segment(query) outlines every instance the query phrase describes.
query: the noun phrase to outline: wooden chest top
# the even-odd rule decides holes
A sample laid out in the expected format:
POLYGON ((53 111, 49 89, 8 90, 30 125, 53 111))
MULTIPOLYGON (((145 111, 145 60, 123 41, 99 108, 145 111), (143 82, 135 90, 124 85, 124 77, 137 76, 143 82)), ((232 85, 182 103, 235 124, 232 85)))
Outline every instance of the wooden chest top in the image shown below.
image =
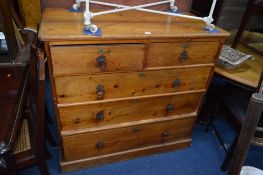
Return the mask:
POLYGON ((221 29, 217 28, 218 32, 211 33, 204 30, 205 23, 201 21, 163 15, 131 10, 118 13, 99 16, 93 18, 92 22, 102 29, 102 37, 83 35, 83 12, 71 12, 66 9, 45 9, 43 15, 39 35, 39 36, 42 41, 75 40, 89 40, 127 39, 168 38, 209 38, 222 37, 224 38, 230 34, 221 29), (149 32, 152 34, 147 34, 144 32, 149 32))

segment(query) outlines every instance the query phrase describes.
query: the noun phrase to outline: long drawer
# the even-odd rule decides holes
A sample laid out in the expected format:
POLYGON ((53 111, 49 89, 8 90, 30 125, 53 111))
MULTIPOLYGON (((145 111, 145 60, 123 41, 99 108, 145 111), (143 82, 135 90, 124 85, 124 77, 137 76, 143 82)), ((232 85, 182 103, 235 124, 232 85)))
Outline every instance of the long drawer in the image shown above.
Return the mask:
POLYGON ((83 168, 88 168, 96 166, 119 161, 123 161, 149 155, 159 154, 163 152, 174 151, 175 151, 179 149, 184 149, 191 146, 192 140, 191 138, 186 138, 188 139, 183 139, 175 141, 176 142, 163 143, 155 145, 145 147, 141 148, 133 149, 125 151, 109 154, 101 156, 94 157, 81 159, 73 161, 65 161, 62 159, 60 163, 61 168, 62 172, 68 172, 73 170, 77 170, 83 168))
POLYGON ((195 121, 195 117, 188 117, 186 118, 181 118, 177 119, 154 122, 155 123, 140 124, 128 127, 114 129, 110 130, 106 130, 97 132, 91 132, 71 135, 69 136, 62 136, 64 152, 64 160, 67 161, 75 160, 108 154, 147 146, 152 145, 171 142, 181 139, 186 138, 190 138, 193 125, 195 121))
POLYGON ((178 66, 196 64, 201 64, 214 63, 221 43, 217 42, 176 42, 174 43, 154 43, 150 44, 148 51, 148 55, 147 60, 146 67, 150 68, 153 67, 165 67, 178 66))
POLYGON ((115 44, 116 45, 89 45, 67 46, 54 46, 50 48, 52 57, 53 72, 54 76, 67 75, 95 73, 104 72, 140 71, 143 69, 145 54, 145 46, 142 44, 123 44, 119 45, 115 44))
POLYGON ((135 99, 121 101, 117 101, 104 103, 99 103, 77 106, 60 108, 59 111, 61 130, 64 131, 70 130, 81 129, 104 126, 108 125, 124 123, 137 121, 142 120, 172 116, 176 115, 192 113, 196 111, 202 92, 196 92, 194 93, 188 93, 184 94, 155 97, 151 98, 135 99))
POLYGON ((185 68, 165 70, 151 71, 144 72, 122 73, 111 74, 95 75, 76 76, 64 77, 59 77, 55 78, 55 82, 57 95, 57 99, 59 104, 67 103, 82 102, 100 100, 119 98, 139 96, 158 94, 171 93, 185 91, 205 89, 209 78, 212 67, 196 67, 194 68, 185 68))

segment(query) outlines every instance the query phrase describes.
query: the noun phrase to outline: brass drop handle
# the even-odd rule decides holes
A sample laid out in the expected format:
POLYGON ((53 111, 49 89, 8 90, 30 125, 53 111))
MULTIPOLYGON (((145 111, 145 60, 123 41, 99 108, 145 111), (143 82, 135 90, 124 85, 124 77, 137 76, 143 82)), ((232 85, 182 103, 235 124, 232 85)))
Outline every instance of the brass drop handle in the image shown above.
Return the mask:
POLYGON ((167 137, 169 134, 167 130, 163 131, 161 134, 162 138, 167 137))
POLYGON ((180 79, 175 79, 173 82, 173 88, 177 88, 177 87, 181 86, 182 83, 180 79))
POLYGON ((99 55, 101 56, 98 56, 96 60, 97 64, 97 67, 101 69, 105 69, 107 64, 106 63, 106 57, 103 55, 99 55))
POLYGON ((184 49, 181 53, 179 57, 179 61, 182 62, 186 62, 189 58, 187 50, 184 49))
POLYGON ((166 106, 166 110, 169 114, 170 113, 174 111, 174 105, 170 103, 166 106))
POLYGON ((97 113, 96 116, 96 121, 103 121, 104 119, 104 111, 101 111, 97 113))
POLYGON ((96 94, 98 98, 99 99, 100 99, 104 98, 105 92, 104 86, 100 84, 100 86, 99 84, 96 88, 96 94))
POLYGON ((96 146, 98 150, 103 150, 105 146, 103 142, 99 141, 100 142, 97 142, 96 146))

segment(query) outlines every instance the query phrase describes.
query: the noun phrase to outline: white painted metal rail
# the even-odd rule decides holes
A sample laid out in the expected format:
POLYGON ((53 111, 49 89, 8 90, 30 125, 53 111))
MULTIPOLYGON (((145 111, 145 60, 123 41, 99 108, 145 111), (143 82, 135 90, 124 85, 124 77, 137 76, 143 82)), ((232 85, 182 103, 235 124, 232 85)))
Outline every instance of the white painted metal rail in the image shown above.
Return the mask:
POLYGON ((122 11, 133 10, 137 10, 142 11, 159 14, 172 16, 185 18, 204 21, 206 24, 205 28, 209 30, 214 30, 215 26, 212 24, 213 20, 213 15, 215 7, 217 0, 213 0, 210 11, 209 16, 205 17, 199 17, 181 14, 175 13, 177 11, 177 7, 175 5, 175 0, 163 0, 163 1, 146 4, 134 6, 130 6, 122 5, 111 3, 97 1, 91 0, 75 0, 76 2, 77 3, 73 4, 73 9, 75 10, 79 10, 80 8, 80 3, 84 2, 86 3, 84 15, 84 20, 85 30, 88 30, 92 32, 92 33, 96 33, 98 28, 97 27, 97 26, 91 23, 91 19, 94 17, 98 16, 103 15, 120 12, 122 11), (91 12, 90 9, 90 4, 96 4, 108 6, 112 7, 116 7, 116 9, 99 12, 91 12), (149 7, 163 4, 167 4, 165 3, 170 3, 170 8, 173 13, 169 12, 159 11, 157 10, 145 9, 145 7, 149 7))

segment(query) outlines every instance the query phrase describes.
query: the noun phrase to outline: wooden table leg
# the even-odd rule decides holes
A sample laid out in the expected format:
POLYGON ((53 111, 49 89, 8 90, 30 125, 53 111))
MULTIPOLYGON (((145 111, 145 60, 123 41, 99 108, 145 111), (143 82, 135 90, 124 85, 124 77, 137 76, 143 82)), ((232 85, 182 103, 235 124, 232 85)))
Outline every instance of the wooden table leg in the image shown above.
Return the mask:
POLYGON ((230 174, 233 175, 238 175, 240 172, 245 160, 251 141, 253 137, 260 117, 263 110, 263 95, 259 93, 254 93, 251 98, 246 114, 244 123, 240 132, 240 135, 238 139, 236 148, 234 152, 233 161, 231 166, 230 167, 230 174))

